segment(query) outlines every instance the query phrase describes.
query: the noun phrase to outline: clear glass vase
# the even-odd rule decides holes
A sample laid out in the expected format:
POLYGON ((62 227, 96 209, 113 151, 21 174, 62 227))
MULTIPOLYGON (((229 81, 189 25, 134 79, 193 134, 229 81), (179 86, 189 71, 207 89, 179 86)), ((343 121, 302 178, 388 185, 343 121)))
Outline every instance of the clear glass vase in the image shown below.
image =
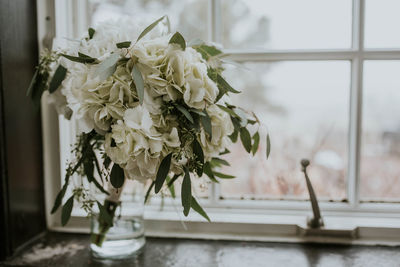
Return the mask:
POLYGON ((102 204, 112 217, 113 225, 109 225, 100 218, 98 213, 91 217, 91 239, 90 248, 93 257, 97 259, 123 259, 133 257, 140 254, 145 244, 143 213, 144 209, 144 202, 143 185, 135 181, 127 181, 124 186, 121 194, 117 200, 113 200, 105 199, 102 204))

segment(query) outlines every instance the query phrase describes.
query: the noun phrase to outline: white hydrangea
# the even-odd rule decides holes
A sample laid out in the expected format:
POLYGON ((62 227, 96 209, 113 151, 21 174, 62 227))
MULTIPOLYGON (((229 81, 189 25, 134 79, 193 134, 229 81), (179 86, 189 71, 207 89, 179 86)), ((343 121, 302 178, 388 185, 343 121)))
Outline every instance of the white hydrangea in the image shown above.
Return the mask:
POLYGON ((213 104, 207 107, 207 112, 211 119, 212 131, 212 138, 210 139, 203 128, 200 134, 200 139, 206 159, 218 156, 220 152, 223 152, 226 148, 230 146, 232 142, 229 137, 234 131, 234 127, 230 118, 229 114, 222 110, 216 105, 213 104))

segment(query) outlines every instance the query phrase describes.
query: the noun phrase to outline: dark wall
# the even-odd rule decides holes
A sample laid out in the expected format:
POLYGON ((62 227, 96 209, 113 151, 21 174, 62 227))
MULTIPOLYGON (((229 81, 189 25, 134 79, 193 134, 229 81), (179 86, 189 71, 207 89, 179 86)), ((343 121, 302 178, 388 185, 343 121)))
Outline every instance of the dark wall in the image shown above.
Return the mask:
POLYGON ((0 121, 1 125, 0 140, 1 149, 0 154, 1 179, 0 188, 1 192, 0 231, 1 256, 8 255, 27 241, 45 229, 43 190, 42 154, 40 113, 34 110, 29 98, 26 97, 26 92, 33 74, 38 57, 38 49, 36 19, 36 1, 30 0, 0 0, 0 32, 1 36, 0 47, 0 121))

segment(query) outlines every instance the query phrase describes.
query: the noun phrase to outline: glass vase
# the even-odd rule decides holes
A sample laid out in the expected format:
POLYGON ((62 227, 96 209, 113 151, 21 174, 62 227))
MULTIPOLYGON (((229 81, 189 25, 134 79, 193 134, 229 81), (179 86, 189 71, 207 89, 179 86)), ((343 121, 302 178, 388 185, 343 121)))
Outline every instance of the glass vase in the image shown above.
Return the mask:
POLYGON ((95 259, 126 259, 140 254, 145 244, 144 225, 143 217, 144 207, 144 196, 143 191, 144 187, 141 183, 134 181, 126 181, 121 193, 118 195, 118 199, 104 199, 102 205, 110 216, 113 223, 112 225, 103 220, 103 216, 99 216, 99 212, 91 217, 91 240, 90 247, 92 255, 95 259))

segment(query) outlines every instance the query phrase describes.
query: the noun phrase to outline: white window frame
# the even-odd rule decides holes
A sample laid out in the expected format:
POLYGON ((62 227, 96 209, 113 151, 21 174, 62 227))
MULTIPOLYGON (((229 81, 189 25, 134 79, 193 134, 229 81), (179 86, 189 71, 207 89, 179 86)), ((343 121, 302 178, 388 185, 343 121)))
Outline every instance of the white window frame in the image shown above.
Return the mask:
MULTIPOLYGON (((202 218, 192 212, 188 218, 183 218, 180 211, 180 201, 168 199, 172 205, 167 205, 160 212, 160 201, 155 199, 147 207, 145 213, 145 221, 148 236, 165 236, 194 238, 300 242, 316 241, 321 242, 336 242, 366 244, 381 244, 396 245, 400 244, 400 203, 362 203, 359 198, 360 176, 360 157, 362 114, 363 60, 400 60, 400 50, 390 49, 364 49, 364 28, 365 0, 353 0, 352 30, 352 47, 348 49, 271 51, 265 50, 254 51, 234 50, 225 50, 231 55, 229 59, 241 62, 307 61, 347 60, 351 62, 350 116, 349 139, 349 166, 347 186, 348 203, 336 202, 321 202, 320 205, 325 222, 326 228, 354 232, 357 238, 317 237, 305 235, 306 218, 311 212, 309 201, 245 200, 219 200, 219 184, 213 184, 208 199, 201 202, 214 222, 212 224, 204 222, 202 218)), ((74 209, 69 225, 61 228, 60 214, 50 215, 50 210, 57 193, 61 187, 61 178, 65 168, 65 157, 69 151, 69 145, 73 139, 74 130, 70 123, 57 116, 55 110, 48 105, 44 96, 42 103, 42 115, 46 216, 47 225, 50 230, 61 231, 88 232, 88 222, 80 210, 74 209)), ((38 33, 41 49, 43 40, 50 37, 76 37, 77 33, 86 30, 88 23, 88 10, 86 1, 78 0, 43 0, 37 2, 38 18, 38 33)), ((208 22, 209 28, 209 41, 220 43, 221 29, 221 15, 220 0, 208 0, 209 12, 208 22)))

